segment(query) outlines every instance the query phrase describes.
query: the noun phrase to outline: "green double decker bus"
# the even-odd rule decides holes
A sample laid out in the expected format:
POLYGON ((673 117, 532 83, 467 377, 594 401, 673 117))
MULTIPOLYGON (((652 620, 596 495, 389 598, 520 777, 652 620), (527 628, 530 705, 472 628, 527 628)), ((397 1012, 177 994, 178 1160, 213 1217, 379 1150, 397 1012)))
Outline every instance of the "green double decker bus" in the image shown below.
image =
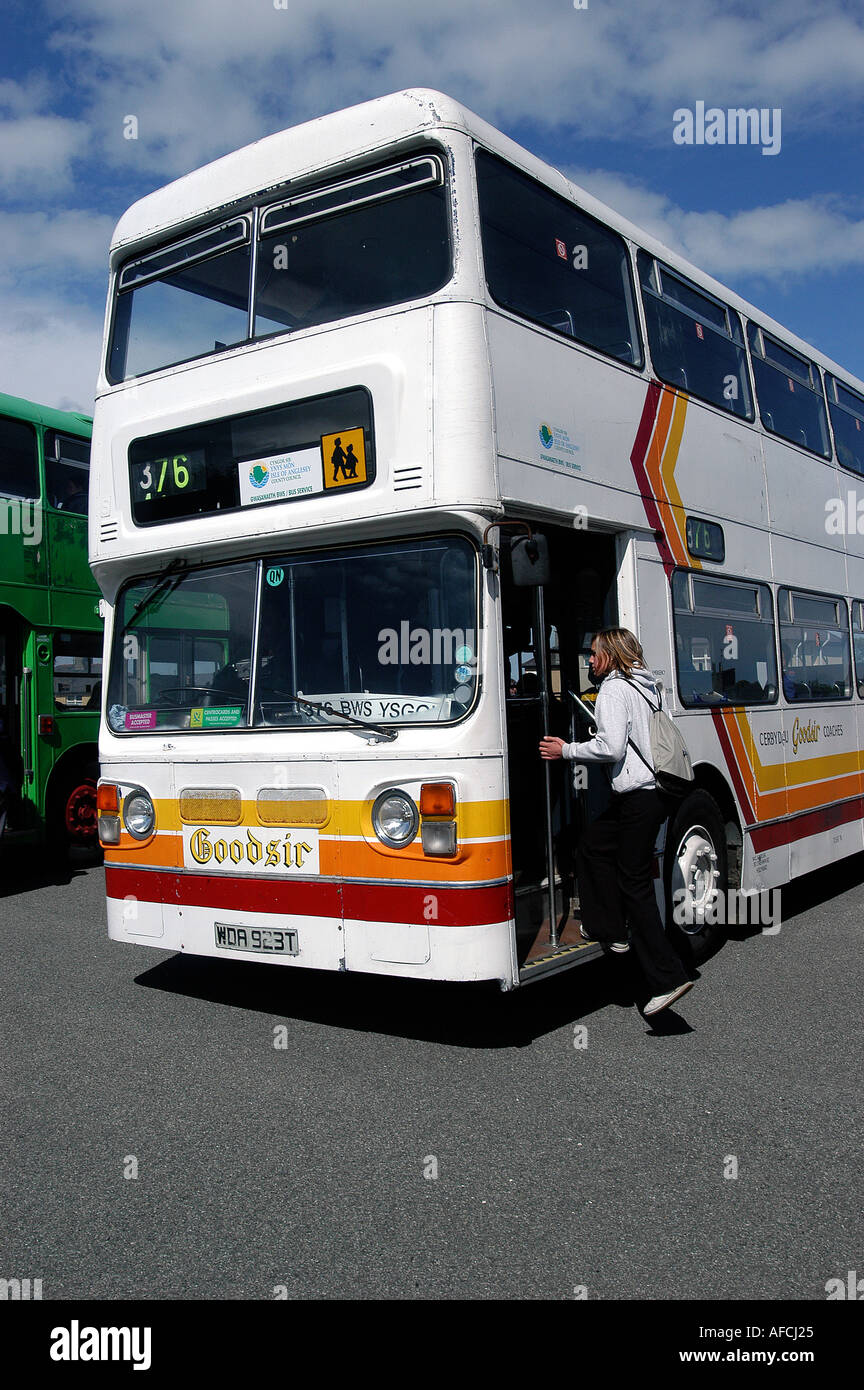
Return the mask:
POLYGON ((97 742, 101 693, 102 633, 98 591, 88 565, 87 517, 91 422, 88 416, 58 411, 0 393, 0 738, 0 848, 7 856, 11 846, 43 843, 96 845, 97 742))

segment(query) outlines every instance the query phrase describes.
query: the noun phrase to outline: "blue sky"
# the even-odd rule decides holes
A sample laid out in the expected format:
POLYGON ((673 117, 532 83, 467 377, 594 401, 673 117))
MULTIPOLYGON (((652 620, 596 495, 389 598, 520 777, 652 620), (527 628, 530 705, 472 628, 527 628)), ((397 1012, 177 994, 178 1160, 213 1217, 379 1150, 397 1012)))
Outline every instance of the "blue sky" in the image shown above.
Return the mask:
POLYGON ((774 0, 770 5, 709 0, 590 0, 578 10, 571 0, 331 0, 69 0, 60 8, 33 0, 3 0, 0 32, 0 390, 66 408, 91 409, 104 313, 108 240, 114 224, 131 201, 186 171, 259 137, 329 111, 409 86, 432 86, 453 96, 864 378, 864 159, 864 2, 854 0, 774 0), (764 156, 759 145, 680 145, 673 140, 674 112, 702 101, 709 108, 747 107, 782 112, 780 153, 764 156), (123 120, 138 117, 138 140, 123 140, 123 120))

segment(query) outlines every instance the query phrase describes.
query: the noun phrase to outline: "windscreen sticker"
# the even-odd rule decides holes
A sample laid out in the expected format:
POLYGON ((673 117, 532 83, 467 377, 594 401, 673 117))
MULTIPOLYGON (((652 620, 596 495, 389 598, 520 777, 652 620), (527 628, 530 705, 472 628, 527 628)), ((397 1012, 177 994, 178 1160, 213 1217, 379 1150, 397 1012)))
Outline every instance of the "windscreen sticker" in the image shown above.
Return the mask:
POLYGON ((142 730, 151 730, 156 728, 157 720, 157 710, 126 711, 124 725, 125 729, 133 731, 142 730))
POLYGON ((245 506, 317 494, 323 491, 321 455, 317 448, 308 448, 263 458, 243 461, 237 465, 241 505, 245 506))
POLYGON ((190 713, 190 728, 220 728, 236 726, 241 720, 244 712, 242 706, 235 707, 203 707, 193 708, 190 713))

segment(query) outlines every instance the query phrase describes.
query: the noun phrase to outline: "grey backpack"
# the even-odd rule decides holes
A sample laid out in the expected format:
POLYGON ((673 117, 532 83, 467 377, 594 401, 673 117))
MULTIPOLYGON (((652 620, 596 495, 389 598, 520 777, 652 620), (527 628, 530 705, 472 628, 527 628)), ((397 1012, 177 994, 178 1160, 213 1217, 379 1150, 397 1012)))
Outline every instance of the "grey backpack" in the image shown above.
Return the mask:
POLYGON ((652 766, 640 751, 632 739, 627 738, 629 744, 640 759, 654 774, 658 790, 670 797, 681 799, 692 789, 694 777, 690 756, 680 730, 662 707, 662 696, 656 708, 648 697, 633 681, 625 677, 634 690, 638 692, 649 706, 651 713, 649 717, 649 732, 652 766))

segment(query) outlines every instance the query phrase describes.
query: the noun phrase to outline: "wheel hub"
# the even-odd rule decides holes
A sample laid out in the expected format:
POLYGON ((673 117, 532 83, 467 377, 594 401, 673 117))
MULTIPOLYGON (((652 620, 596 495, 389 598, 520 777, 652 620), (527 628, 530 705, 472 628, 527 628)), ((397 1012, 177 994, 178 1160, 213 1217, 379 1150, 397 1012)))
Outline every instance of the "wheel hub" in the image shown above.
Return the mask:
POLYGON ((97 825, 96 788, 88 783, 82 783, 70 792, 66 802, 64 817, 65 828, 69 836, 76 841, 96 840, 97 825))
POLYGON ((672 891, 677 920, 683 931, 694 934, 704 928, 706 915, 718 899, 717 881, 719 877, 718 858, 711 836, 703 826, 693 826, 686 831, 678 847, 672 879, 672 891))

